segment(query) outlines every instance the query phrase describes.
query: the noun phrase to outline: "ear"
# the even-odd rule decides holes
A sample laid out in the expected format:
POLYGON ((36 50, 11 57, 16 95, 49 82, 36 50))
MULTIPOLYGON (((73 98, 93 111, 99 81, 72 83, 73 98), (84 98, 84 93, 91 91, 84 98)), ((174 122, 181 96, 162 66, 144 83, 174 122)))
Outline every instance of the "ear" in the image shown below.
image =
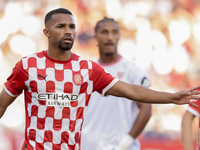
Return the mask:
POLYGON ((93 37, 96 41, 97 42, 97 46, 99 46, 97 38, 97 37, 96 33, 93 37))
POLYGON ((96 34, 92 37, 96 40, 97 40, 97 36, 96 34))
POLYGON ((43 31, 44 35, 47 37, 49 37, 50 36, 49 29, 45 28, 43 31))

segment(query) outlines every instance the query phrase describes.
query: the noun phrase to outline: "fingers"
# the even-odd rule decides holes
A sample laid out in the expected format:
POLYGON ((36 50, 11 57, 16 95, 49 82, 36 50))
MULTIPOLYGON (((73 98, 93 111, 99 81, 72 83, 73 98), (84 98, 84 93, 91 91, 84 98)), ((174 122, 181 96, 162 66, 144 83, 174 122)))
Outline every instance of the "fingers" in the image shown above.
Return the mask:
MULTIPOLYGON (((193 87, 177 92, 183 96, 193 95, 197 95, 200 94, 200 85, 193 87)), ((199 96, 198 100, 200 98, 199 96)), ((196 99, 196 98, 195 97, 195 99, 196 99)))
POLYGON ((195 95, 200 94, 200 91, 199 90, 195 90, 190 93, 193 95, 195 95))
POLYGON ((192 91, 200 89, 200 85, 199 85, 197 86, 196 86, 186 89, 186 91, 192 91))
POLYGON ((200 95, 191 95, 191 99, 198 100, 200 100, 200 95))

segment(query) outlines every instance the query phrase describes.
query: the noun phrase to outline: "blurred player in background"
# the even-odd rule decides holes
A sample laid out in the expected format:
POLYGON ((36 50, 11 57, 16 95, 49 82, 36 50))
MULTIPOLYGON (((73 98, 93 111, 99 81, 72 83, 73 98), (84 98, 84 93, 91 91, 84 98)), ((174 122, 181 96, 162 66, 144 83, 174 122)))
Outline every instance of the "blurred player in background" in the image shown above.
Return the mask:
POLYGON ((190 104, 195 106, 196 105, 189 100, 194 99, 200 99, 199 92, 195 92, 200 86, 193 87, 185 90, 173 93, 164 92, 160 92, 148 89, 141 86, 128 84, 113 77, 108 73, 99 65, 93 61, 87 60, 71 52, 76 35, 76 26, 73 15, 69 10, 62 8, 58 8, 47 13, 45 17, 45 29, 42 31, 48 40, 48 49, 22 58, 15 66, 11 74, 8 78, 0 94, 0 118, 3 116, 8 106, 15 100, 17 96, 24 92, 25 109, 26 115, 25 138, 24 144, 21 150, 79 150, 80 148, 81 131, 84 118, 85 107, 87 106, 91 95, 94 91, 98 91, 102 96, 111 95, 127 98, 141 102, 152 103, 159 103, 190 104))
MULTIPOLYGON (((190 105, 189 104, 183 116, 181 124, 181 129, 182 141, 184 148, 184 150, 192 150, 194 149, 193 138, 192 134, 193 124, 192 126, 194 118, 196 117, 200 118, 200 101, 196 100, 198 101, 195 101, 193 102, 199 106, 199 108, 194 107, 190 105)), ((198 143, 197 145, 197 150, 198 148, 198 143)))
MULTIPOLYGON (((145 127, 147 123, 151 116, 151 104, 141 103, 128 100, 128 99, 116 97, 115 96, 103 97, 96 92, 92 94, 83 125, 82 136, 82 150, 136 150, 140 150, 140 145, 138 137, 145 127)), ((124 58, 118 54, 117 47, 120 36, 119 25, 114 19, 105 17, 103 19, 97 22, 95 29, 95 36, 94 36, 98 43, 100 57, 97 63, 99 64, 107 71, 113 76, 127 83, 140 85, 149 88, 150 86, 150 82, 145 72, 135 63, 124 58)))

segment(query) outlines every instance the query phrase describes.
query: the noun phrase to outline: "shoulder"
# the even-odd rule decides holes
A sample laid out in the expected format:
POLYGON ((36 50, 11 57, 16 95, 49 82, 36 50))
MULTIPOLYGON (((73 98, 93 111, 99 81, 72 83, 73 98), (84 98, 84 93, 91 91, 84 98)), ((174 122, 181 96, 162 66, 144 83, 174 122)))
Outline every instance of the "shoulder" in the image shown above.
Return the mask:
POLYGON ((148 88, 151 86, 151 83, 148 76, 143 68, 138 65, 135 61, 131 60, 130 60, 123 58, 123 61, 124 65, 129 72, 128 73, 130 78, 129 78, 132 82, 130 83, 138 84, 148 88))
POLYGON ((86 59, 80 56, 73 53, 71 55, 72 61, 72 65, 74 63, 78 63, 82 69, 86 68, 85 69, 95 70, 99 68, 102 68, 98 63, 92 60, 86 59))
POLYGON ((135 72, 136 71, 140 71, 145 72, 143 68, 136 62, 133 60, 129 60, 125 58, 123 58, 121 62, 126 66, 131 69, 131 70, 135 72))
POLYGON ((21 60, 24 61, 29 59, 33 59, 33 58, 37 59, 46 57, 46 52, 44 51, 40 51, 42 52, 34 53, 32 54, 24 57, 23 56, 21 60))
POLYGON ((34 53, 30 55, 23 57, 22 59, 28 58, 35 57, 41 58, 46 56, 46 51, 42 51, 40 52, 34 53))
POLYGON ((33 66, 37 66, 37 64, 41 64, 39 63, 44 64, 45 64, 46 55, 46 51, 42 51, 37 53, 36 53, 23 57, 21 60, 22 65, 24 69, 28 69, 26 68, 33 66))

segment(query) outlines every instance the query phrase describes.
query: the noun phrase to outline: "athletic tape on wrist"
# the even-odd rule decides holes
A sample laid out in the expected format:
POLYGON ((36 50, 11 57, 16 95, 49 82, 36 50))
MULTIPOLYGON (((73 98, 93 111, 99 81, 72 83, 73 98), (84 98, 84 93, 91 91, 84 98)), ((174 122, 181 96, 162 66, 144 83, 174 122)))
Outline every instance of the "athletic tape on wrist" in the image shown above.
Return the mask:
POLYGON ((126 134, 120 143, 120 147, 121 146, 125 148, 128 148, 134 143, 135 139, 131 136, 128 134, 127 135, 126 134))

